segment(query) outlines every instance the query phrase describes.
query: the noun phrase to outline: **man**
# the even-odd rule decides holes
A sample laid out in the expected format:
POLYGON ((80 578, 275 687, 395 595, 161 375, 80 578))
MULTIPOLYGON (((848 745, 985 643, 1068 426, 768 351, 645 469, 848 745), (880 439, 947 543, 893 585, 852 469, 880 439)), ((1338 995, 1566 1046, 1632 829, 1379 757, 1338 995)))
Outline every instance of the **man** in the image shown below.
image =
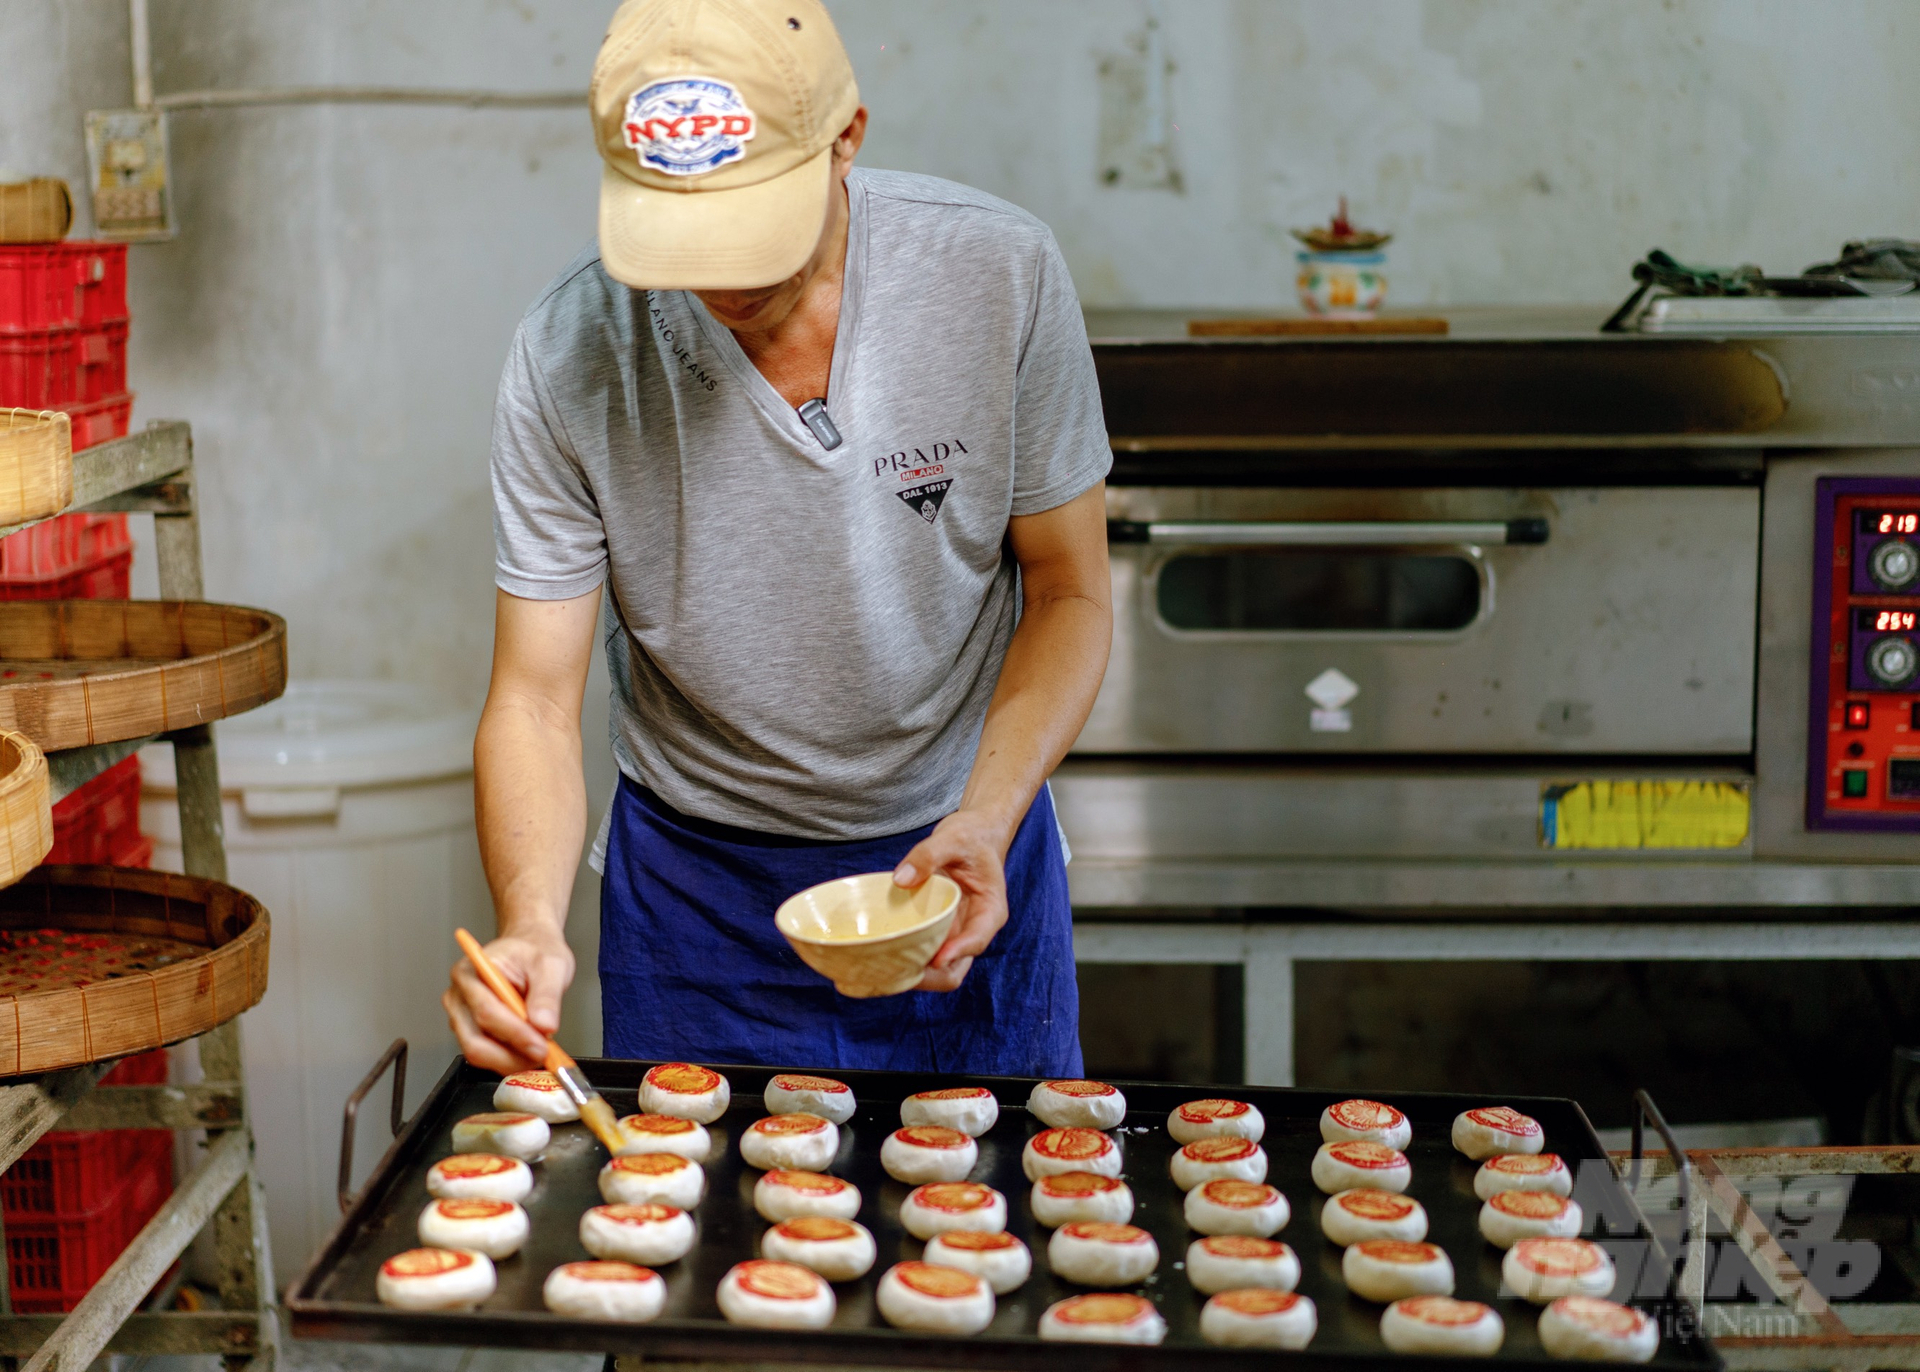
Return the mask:
MULTIPOLYGON (((595 68, 590 99, 603 170, 598 251, 586 250, 540 296, 519 327, 500 387, 493 452, 498 592, 493 680, 474 746, 479 836, 500 926, 488 953, 525 993, 534 1028, 551 1034, 574 966, 562 932, 586 823, 578 719, 604 584, 609 592, 614 748, 622 777, 608 822, 600 956, 605 1052, 625 1057, 1049 1075, 1081 1071, 1064 857, 1045 781, 1086 720, 1108 655, 1111 624, 1102 486, 1110 460, 1090 353, 1068 273, 1045 226, 999 199, 935 178, 853 170, 867 122, 844 49, 818 0, 627 0, 614 17, 595 68), (911 889, 941 871, 961 885, 964 905, 916 992, 877 1000, 847 1000, 792 955, 771 920, 780 900, 818 881, 875 869, 911 889)), ((504 1072, 539 1062, 543 1044, 461 962, 443 1002, 468 1060, 504 1072)))

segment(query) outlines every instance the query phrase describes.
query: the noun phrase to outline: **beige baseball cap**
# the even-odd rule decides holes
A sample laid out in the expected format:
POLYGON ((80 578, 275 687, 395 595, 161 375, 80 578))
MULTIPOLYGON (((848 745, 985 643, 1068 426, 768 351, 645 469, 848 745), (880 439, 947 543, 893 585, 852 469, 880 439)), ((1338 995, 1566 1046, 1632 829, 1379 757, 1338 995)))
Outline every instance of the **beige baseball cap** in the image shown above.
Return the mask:
POLYGON ((634 288, 736 290, 771 285, 799 272, 817 244, 827 212, 833 142, 859 108, 858 92, 849 58, 820 0, 625 0, 612 19, 591 78, 590 103, 603 169, 599 221, 600 256, 609 275, 634 288))

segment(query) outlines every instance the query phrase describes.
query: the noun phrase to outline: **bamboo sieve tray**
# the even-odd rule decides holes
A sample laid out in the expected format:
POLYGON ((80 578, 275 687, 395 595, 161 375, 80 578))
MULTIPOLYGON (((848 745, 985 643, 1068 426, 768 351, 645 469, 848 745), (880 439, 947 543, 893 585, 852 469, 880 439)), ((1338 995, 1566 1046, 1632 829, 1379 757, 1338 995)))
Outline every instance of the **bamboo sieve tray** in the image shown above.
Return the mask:
POLYGON ((10 525, 48 517, 66 508, 73 499, 71 432, 70 418, 63 412, 0 407, 0 525, 10 525))
POLYGON ((0 731, 0 887, 20 880, 44 858, 53 845, 49 767, 43 752, 24 734, 0 731))
POLYGON ((18 729, 47 751, 139 738, 206 723, 249 710, 280 696, 286 681, 285 624, 278 616, 259 610, 199 602, 70 600, 0 603, 0 728, 18 729))
POLYGON ((265 909, 252 896, 210 880, 136 869, 55 865, 38 869, 0 893, 0 1077, 39 1073, 142 1052, 208 1031, 257 1003, 267 987, 270 920, 265 909))

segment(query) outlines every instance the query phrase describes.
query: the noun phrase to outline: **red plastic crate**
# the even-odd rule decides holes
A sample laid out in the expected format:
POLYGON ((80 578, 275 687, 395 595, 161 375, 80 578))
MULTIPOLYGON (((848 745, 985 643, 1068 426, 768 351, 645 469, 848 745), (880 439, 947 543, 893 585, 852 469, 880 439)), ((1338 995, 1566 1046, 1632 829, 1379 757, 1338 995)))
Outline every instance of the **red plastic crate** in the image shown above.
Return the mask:
MULTIPOLYGON (((0 1207, 9 1223, 15 1218, 58 1218, 85 1211, 91 1199, 108 1192, 129 1168, 151 1153, 170 1152, 172 1134, 166 1130, 106 1130, 98 1131, 49 1131, 0 1177, 0 1207)), ((169 1077, 169 1053, 163 1048, 125 1058, 101 1079, 101 1086, 163 1085, 169 1077)))
POLYGON ((56 404, 49 407, 68 413, 71 421, 71 443, 75 452, 99 443, 125 436, 128 430, 134 397, 131 392, 98 401, 56 404))
POLYGON ((120 395, 127 390, 127 344, 129 324, 122 322, 79 331, 75 336, 74 366, 78 391, 71 399, 97 401, 120 395))
POLYGON ((138 823, 141 782, 138 758, 130 756, 85 784, 52 807, 54 841, 45 861, 51 863, 138 865, 116 861, 119 856, 138 847, 141 839, 138 823))
POLYGON ((74 329, 34 332, 0 333, 0 406, 47 409, 84 401, 76 365, 78 331, 74 329))
POLYGON ((57 516, 0 540, 0 601, 85 598, 126 599, 130 593, 131 538, 124 514, 70 514, 57 516))
POLYGON ((14 1310, 23 1313, 59 1312, 72 1309, 158 1210, 173 1190, 171 1136, 161 1133, 165 1148, 148 1146, 137 1151, 131 1165, 101 1201, 84 1211, 37 1219, 8 1217, 6 1225, 7 1256, 14 1310))
POLYGON ((55 244, 0 246, 0 333, 96 327, 129 319, 126 293, 127 245, 78 240, 55 244))

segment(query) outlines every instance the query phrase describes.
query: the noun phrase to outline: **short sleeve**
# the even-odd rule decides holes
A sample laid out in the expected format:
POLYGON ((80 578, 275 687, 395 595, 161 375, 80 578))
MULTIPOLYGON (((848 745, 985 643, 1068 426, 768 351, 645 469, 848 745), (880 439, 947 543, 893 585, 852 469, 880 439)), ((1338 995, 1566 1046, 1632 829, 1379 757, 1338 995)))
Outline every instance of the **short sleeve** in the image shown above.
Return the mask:
POLYGON ((491 455, 497 586, 512 595, 535 600, 566 600, 597 590, 605 578, 607 562, 605 531, 598 505, 569 442, 523 328, 515 337, 501 380, 496 403, 491 455))
POLYGON ((1111 466, 1111 455, 1094 364, 1079 303, 1063 259, 1050 233, 1039 250, 1031 324, 1017 370, 1014 421, 1014 467, 1012 515, 1035 514, 1067 503, 1106 477, 1111 466))

